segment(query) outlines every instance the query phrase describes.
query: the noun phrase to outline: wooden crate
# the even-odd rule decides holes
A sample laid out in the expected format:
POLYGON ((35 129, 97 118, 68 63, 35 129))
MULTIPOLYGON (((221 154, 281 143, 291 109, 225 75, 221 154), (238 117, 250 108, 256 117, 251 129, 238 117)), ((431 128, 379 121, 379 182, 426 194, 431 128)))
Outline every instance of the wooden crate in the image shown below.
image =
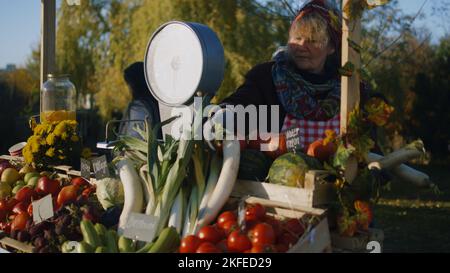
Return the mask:
POLYGON ((326 181, 323 179, 329 174, 325 171, 313 170, 307 172, 305 178, 305 187, 303 188, 289 187, 275 184, 245 180, 237 180, 233 189, 232 196, 241 196, 250 195, 275 201, 286 202, 305 207, 325 207, 337 199, 337 197, 334 184, 326 181))
POLYGON ((13 239, 6 236, 5 232, 0 231, 0 248, 1 248, 9 252, 15 252, 32 253, 33 251, 33 246, 30 244, 24 243, 13 239))
POLYGON ((350 237, 340 236, 338 233, 334 232, 331 233, 331 241, 333 249, 333 252, 348 253, 369 253, 373 251, 372 247, 368 247, 369 242, 375 242, 374 244, 379 243, 380 248, 378 252, 382 252, 383 249, 384 233, 381 229, 370 229, 366 232, 360 232, 354 236, 350 237))
MULTIPOLYGON (((289 249, 288 253, 318 253, 331 252, 331 242, 327 219, 325 210, 314 208, 304 207, 283 202, 276 201, 250 196, 248 196, 243 199, 248 204, 259 203, 266 207, 269 215, 272 215, 278 218, 290 218, 303 219, 307 218, 312 220, 310 225, 305 232, 299 239, 297 243, 289 249)), ((228 205, 231 207, 236 207, 236 202, 243 200, 232 196, 231 201, 235 205, 228 205)))
MULTIPOLYGON (((76 170, 71 166, 63 165, 59 165, 61 166, 55 166, 52 168, 56 171, 59 178, 64 178, 69 179, 73 177, 76 177, 81 176, 81 171, 77 170, 76 170)), ((92 173, 91 171, 90 180, 89 182, 92 184, 95 184, 96 179, 94 177, 93 171, 92 173)))

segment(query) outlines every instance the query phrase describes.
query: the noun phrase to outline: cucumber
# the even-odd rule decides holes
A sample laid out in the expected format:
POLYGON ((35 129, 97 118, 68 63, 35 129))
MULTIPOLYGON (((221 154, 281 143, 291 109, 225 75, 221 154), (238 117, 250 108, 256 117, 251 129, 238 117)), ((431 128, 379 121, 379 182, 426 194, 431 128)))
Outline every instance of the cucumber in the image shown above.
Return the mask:
POLYGON ((77 253, 92 253, 94 252, 94 248, 91 245, 84 241, 81 242, 80 241, 77 247, 77 253))
POLYGON ((118 241, 117 234, 115 230, 107 230, 105 238, 106 240, 106 245, 108 253, 117 253, 119 252, 117 242, 118 241))
POLYGON ((99 236, 96 231, 94 226, 91 221, 86 220, 82 220, 80 224, 81 233, 82 233, 85 242, 87 243, 94 249, 95 249, 103 244, 102 243, 99 236))
POLYGON ((96 248, 95 253, 107 253, 107 248, 103 246, 100 246, 96 248))
POLYGON ((118 248, 120 253, 131 253, 135 252, 135 247, 133 242, 131 239, 127 238, 122 235, 122 236, 119 237, 118 244, 118 248))
POLYGON ((159 236, 148 252, 149 253, 170 253, 174 251, 179 247, 180 241, 180 237, 178 233, 174 227, 168 227, 164 229, 163 229, 159 236))
POLYGON ((100 239, 101 243, 102 246, 106 246, 106 231, 107 233, 106 227, 99 223, 96 223, 94 226, 95 230, 97 233, 100 239))
POLYGON ((145 253, 149 252, 152 247, 153 247, 154 243, 152 242, 150 243, 148 243, 143 246, 143 247, 136 251, 136 253, 145 253))

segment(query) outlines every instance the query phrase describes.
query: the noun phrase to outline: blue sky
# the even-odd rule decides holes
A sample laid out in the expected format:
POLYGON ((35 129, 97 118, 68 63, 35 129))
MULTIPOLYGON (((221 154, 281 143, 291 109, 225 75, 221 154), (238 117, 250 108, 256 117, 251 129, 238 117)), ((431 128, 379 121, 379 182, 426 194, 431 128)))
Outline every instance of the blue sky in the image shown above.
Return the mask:
MULTIPOLYGON (((30 54, 33 46, 37 46, 40 38, 40 0, 0 0, 0 68, 4 68, 7 64, 12 63, 22 67, 25 63, 27 58, 30 54)), ((424 10, 425 14, 427 15, 425 20, 418 20, 415 24, 419 26, 426 25, 433 33, 433 41, 436 41, 445 34, 445 30, 441 27, 442 23, 430 16, 433 5, 439 0, 428 0, 424 10)), ((416 13, 425 0, 399 0, 400 8, 407 13, 416 13)))

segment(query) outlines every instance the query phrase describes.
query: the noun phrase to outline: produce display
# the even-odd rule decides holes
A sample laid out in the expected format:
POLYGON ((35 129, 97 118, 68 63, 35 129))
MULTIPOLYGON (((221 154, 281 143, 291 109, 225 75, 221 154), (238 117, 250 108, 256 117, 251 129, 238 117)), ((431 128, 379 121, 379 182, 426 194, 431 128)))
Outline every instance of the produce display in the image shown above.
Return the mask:
MULTIPOLYGON (((338 200, 335 220, 338 234, 351 237, 361 232, 367 232, 373 220, 373 210, 382 181, 377 180, 376 172, 386 170, 408 179, 419 186, 432 186, 428 176, 402 164, 423 155, 423 142, 416 141, 386 156, 369 153, 376 143, 368 136, 373 124, 379 125, 387 119, 391 110, 383 101, 370 101, 363 111, 356 110, 350 114, 349 131, 338 137, 334 131, 326 131, 324 137, 301 149, 287 149, 285 133, 266 140, 239 141, 235 140, 216 141, 212 147, 202 140, 193 140, 191 131, 185 131, 178 141, 168 135, 163 143, 157 139, 157 130, 174 118, 152 128, 136 129, 140 137, 121 136, 115 147, 115 158, 108 164, 109 175, 92 181, 78 176, 60 176, 50 165, 59 162, 53 153, 59 147, 79 141, 75 132, 76 122, 68 121, 36 125, 33 135, 24 149, 25 162, 0 161, 0 229, 10 238, 32 246, 34 252, 45 253, 155 253, 168 252, 191 253, 243 253, 288 252, 312 229, 313 216, 293 217, 280 216, 259 204, 252 204, 241 210, 223 210, 228 203, 238 179, 269 183, 274 186, 305 188, 307 173, 312 170, 325 172, 327 176, 324 182, 333 186, 338 200), (33 203, 51 197, 52 215, 40 221, 33 214, 33 203), (143 238, 129 235, 138 216, 145 216, 152 224, 144 227, 151 238, 143 238), (269 151, 260 151, 263 144, 273 148, 269 151)), ((282 200, 293 206, 292 200, 282 200)), ((71 155, 65 152, 60 158, 71 155)))
POLYGON ((310 225, 310 219, 305 216, 299 219, 291 218, 281 218, 268 212, 263 205, 258 203, 247 205, 243 213, 243 218, 240 224, 237 211, 225 211, 221 213, 213 224, 202 227, 195 235, 189 235, 184 237, 179 248, 179 253, 269 253, 283 253, 288 251, 306 232, 310 225))

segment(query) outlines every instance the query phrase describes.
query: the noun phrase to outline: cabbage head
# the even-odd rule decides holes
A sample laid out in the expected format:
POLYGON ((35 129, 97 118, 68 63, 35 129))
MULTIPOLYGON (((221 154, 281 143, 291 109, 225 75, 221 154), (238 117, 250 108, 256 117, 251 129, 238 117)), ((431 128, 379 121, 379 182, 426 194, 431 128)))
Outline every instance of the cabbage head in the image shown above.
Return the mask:
POLYGON ((99 201, 103 208, 106 210, 111 207, 118 205, 122 205, 124 202, 124 193, 123 186, 120 180, 116 178, 111 178, 107 177, 109 178, 104 178, 96 181, 96 194, 99 201))

